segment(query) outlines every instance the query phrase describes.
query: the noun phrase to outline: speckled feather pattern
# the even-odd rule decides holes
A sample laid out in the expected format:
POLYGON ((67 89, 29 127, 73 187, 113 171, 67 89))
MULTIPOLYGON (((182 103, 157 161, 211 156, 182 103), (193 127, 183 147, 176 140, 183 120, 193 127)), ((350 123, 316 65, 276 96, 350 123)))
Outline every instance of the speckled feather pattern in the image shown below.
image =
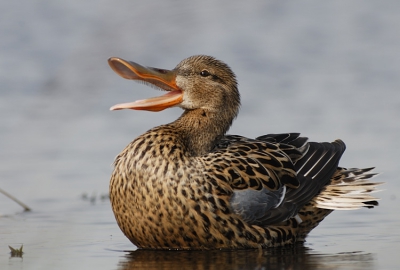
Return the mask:
MULTIPOLYGON (((308 233, 335 209, 356 209, 362 207, 372 208, 377 205, 376 199, 369 194, 375 191, 378 184, 368 181, 374 174, 368 169, 348 169, 337 167, 346 145, 340 139, 330 143, 309 142, 298 133, 270 134, 251 139, 240 136, 225 135, 237 114, 240 106, 240 99, 235 76, 228 66, 212 57, 199 55, 184 59, 173 71, 164 70, 156 75, 157 69, 148 70, 151 76, 142 78, 136 72, 135 63, 113 58, 108 61, 115 71, 125 78, 146 81, 168 91, 175 89, 183 93, 179 106, 185 110, 181 117, 172 123, 154 128, 132 141, 116 158, 110 184, 110 197, 113 211, 118 224, 124 234, 139 248, 152 249, 235 249, 272 247, 290 244, 304 240, 308 233), (175 75, 173 83, 169 81, 175 75)), ((140 65, 141 75, 147 70, 140 65)))
MULTIPOLYGON (((295 218, 284 219, 274 225, 263 227, 246 223, 241 216, 235 213, 230 205, 230 199, 235 189, 259 189, 263 187, 273 190, 283 184, 294 189, 299 185, 292 159, 289 155, 301 159, 308 148, 303 146, 299 150, 290 145, 248 139, 238 136, 227 136, 208 154, 198 157, 187 156, 179 135, 174 127, 162 126, 150 131, 133 141, 116 159, 110 187, 111 202, 118 223, 125 235, 136 245, 141 248, 164 249, 181 249, 250 248, 276 246, 290 244, 302 239, 331 211, 316 207, 314 202, 305 205, 298 213, 302 221, 300 225, 295 218), (285 179, 284 183, 279 179, 285 179)), ((331 180, 336 181, 343 172, 341 168, 331 180)))
MULTIPOLYGON (((295 229, 296 221, 292 220, 285 225, 274 228, 263 228, 256 226, 251 226, 242 221, 240 216, 233 213, 229 204, 229 200, 235 187, 242 188, 250 187, 257 188, 263 184, 275 187, 277 183, 271 184, 274 180, 267 175, 262 182, 259 178, 252 184, 254 177, 245 177, 240 185, 236 179, 225 173, 229 166, 228 155, 221 150, 215 151, 204 157, 191 157, 185 156, 180 142, 175 141, 178 137, 175 130, 167 126, 163 126, 152 130, 134 141, 116 158, 110 188, 112 206, 118 223, 125 235, 136 245, 141 248, 171 249, 169 248, 190 249, 239 248, 256 248, 293 243, 296 235, 295 229)), ((264 157, 277 158, 271 171, 278 171, 289 158, 280 153, 274 157, 272 149, 267 153, 254 152, 264 157)), ((233 165, 239 172, 247 161, 243 161, 247 156, 242 148, 242 157, 237 166, 233 165)), ((249 167, 248 171, 253 171, 255 177, 260 164, 249 161, 256 167, 249 167)), ((282 173, 295 174, 292 170, 288 169, 282 173)), ((273 150, 279 149, 274 145, 273 150)))

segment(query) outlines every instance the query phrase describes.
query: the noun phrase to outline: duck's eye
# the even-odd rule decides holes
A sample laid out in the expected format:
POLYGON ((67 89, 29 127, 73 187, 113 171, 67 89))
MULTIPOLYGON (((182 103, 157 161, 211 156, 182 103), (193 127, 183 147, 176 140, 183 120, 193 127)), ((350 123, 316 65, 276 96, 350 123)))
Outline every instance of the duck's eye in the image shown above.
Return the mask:
POLYGON ((210 73, 206 70, 204 70, 200 72, 200 74, 202 77, 206 77, 210 75, 210 73))

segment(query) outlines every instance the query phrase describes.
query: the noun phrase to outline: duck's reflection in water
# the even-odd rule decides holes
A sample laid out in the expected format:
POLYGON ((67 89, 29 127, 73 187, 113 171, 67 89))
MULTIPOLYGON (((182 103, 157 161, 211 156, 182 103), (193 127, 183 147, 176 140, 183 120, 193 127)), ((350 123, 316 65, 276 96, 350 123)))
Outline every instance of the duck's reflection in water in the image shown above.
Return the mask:
POLYGON ((320 254, 313 250, 300 244, 292 247, 274 248, 263 250, 245 250, 227 251, 223 250, 201 251, 164 251, 138 250, 128 253, 119 263, 119 269, 200 269, 285 269, 374 269, 374 255, 361 252, 350 252, 334 254, 320 254))

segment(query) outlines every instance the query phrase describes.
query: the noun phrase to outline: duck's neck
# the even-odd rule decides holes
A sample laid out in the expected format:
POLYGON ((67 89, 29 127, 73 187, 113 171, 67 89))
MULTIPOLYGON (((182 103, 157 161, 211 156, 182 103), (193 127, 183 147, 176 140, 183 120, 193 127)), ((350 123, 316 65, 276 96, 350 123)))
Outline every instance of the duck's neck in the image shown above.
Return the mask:
POLYGON ((215 144, 228 130, 232 123, 234 116, 228 115, 226 113, 214 112, 203 109, 196 109, 194 110, 187 110, 174 122, 169 125, 173 126, 179 132, 188 153, 192 156, 197 156, 202 155, 212 150, 215 144))

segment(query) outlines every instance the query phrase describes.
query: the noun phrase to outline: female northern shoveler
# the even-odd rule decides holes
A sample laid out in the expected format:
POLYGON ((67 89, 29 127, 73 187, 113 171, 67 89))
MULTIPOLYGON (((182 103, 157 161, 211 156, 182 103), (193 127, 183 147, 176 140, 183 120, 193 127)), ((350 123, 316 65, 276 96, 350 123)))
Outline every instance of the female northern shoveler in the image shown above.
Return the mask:
POLYGON ((110 184, 110 194, 112 206, 118 224, 125 235, 139 248, 156 249, 224 249, 253 248, 277 246, 303 241, 307 234, 335 209, 357 209, 361 207, 371 208, 377 205, 377 199, 368 194, 379 184, 368 181, 374 174, 370 169, 347 169, 338 167, 339 160, 346 146, 340 139, 328 144, 311 142, 295 133, 266 135, 253 139, 225 134, 238 113, 240 101, 235 75, 226 64, 209 56, 200 55, 189 57, 181 62, 172 70, 144 67, 136 63, 117 58, 109 58, 111 69, 124 78, 145 82, 169 92, 162 96, 113 106, 111 110, 128 109, 158 111, 177 105, 185 110, 181 117, 172 123, 153 128, 133 141, 117 156, 110 184))

